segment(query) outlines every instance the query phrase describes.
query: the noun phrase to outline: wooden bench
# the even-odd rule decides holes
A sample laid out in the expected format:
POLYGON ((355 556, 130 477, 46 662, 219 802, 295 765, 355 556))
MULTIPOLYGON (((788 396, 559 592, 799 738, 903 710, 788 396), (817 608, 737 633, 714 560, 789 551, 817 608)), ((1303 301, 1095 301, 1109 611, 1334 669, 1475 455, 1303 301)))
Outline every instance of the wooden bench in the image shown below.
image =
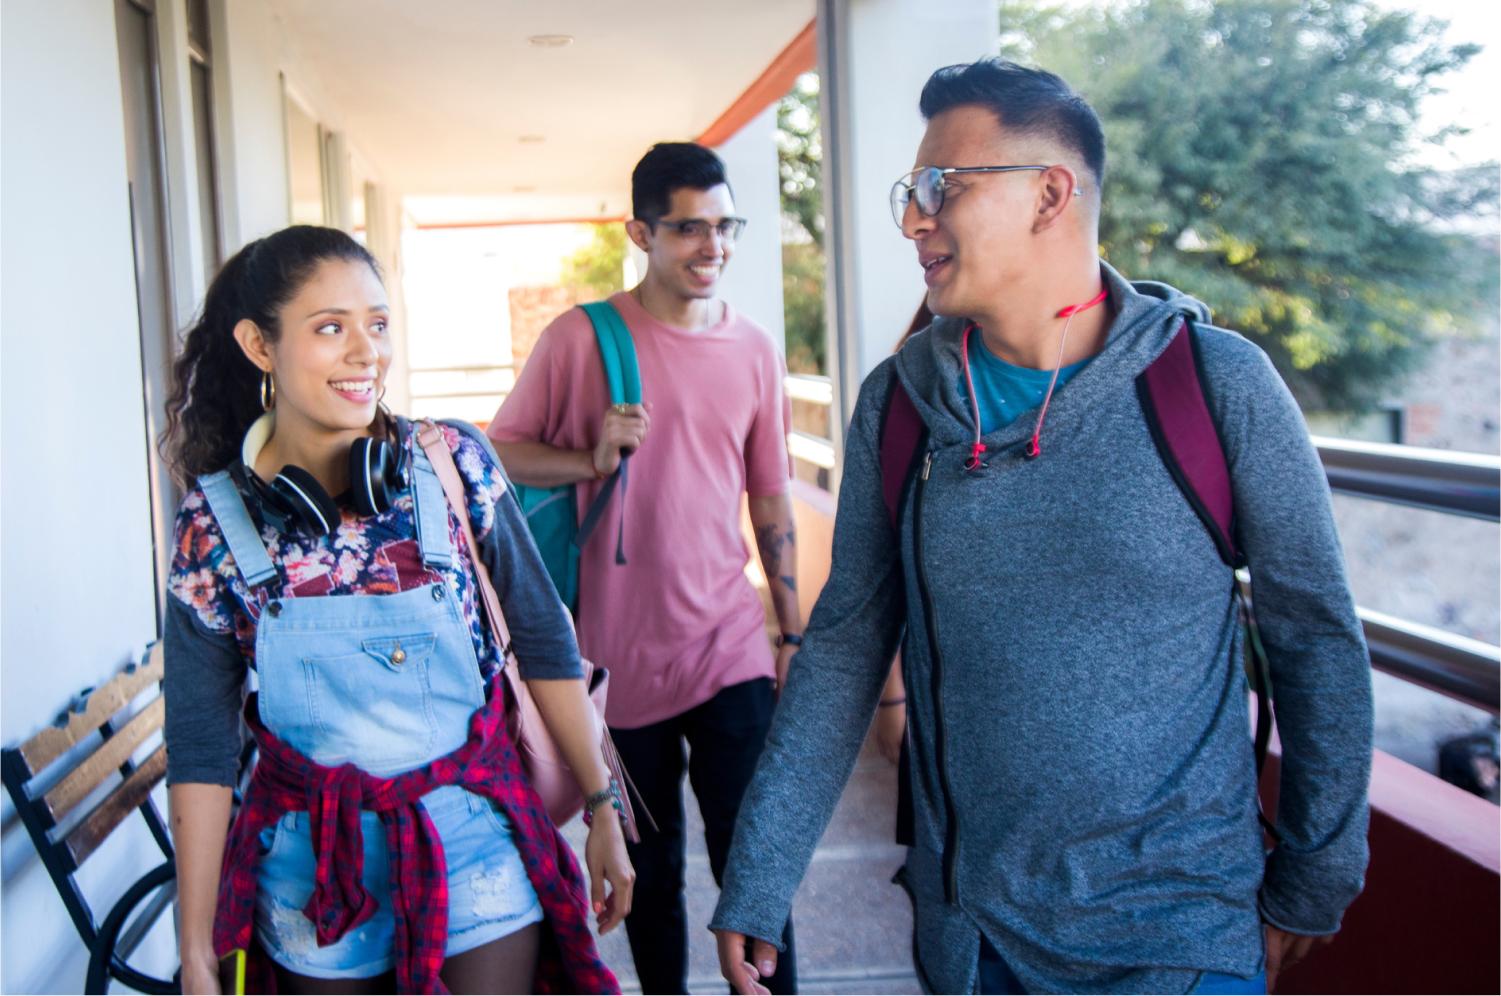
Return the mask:
POLYGON ((131 759, 164 725, 164 700, 159 691, 164 671, 161 643, 155 644, 141 664, 132 665, 98 689, 86 689, 53 724, 20 745, 0 751, 0 772, 5 786, 90 955, 85 993, 106 993, 111 978, 146 994, 179 992, 177 978, 156 978, 130 966, 128 960, 175 898, 175 868, 169 831, 150 794, 166 775, 166 746, 160 743, 138 764, 131 759), (109 910, 101 925, 75 879, 76 873, 122 823, 135 814, 142 816, 165 860, 144 873, 109 910), (133 701, 152 688, 158 693, 143 708, 131 709, 133 701), (120 780, 89 808, 82 805, 98 796, 114 772, 120 780))

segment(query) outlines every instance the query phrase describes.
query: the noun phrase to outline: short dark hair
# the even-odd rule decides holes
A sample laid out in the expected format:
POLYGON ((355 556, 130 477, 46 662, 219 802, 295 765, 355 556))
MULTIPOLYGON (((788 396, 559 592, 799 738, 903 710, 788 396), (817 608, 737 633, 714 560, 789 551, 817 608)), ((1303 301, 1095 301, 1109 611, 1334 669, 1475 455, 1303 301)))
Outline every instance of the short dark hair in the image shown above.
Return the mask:
POLYGON ((926 121, 957 106, 974 105, 990 109, 1006 129, 1049 137, 1079 154, 1097 184, 1104 183, 1105 145, 1100 120, 1091 106, 1060 77, 1044 70, 1027 67, 995 56, 967 64, 956 64, 936 70, 923 87, 918 108, 926 121))
POLYGON ((632 174, 632 207, 633 217, 653 224, 669 212, 672 191, 684 188, 707 190, 721 184, 729 186, 723 161, 711 150, 693 142, 664 142, 655 144, 636 165, 632 174))

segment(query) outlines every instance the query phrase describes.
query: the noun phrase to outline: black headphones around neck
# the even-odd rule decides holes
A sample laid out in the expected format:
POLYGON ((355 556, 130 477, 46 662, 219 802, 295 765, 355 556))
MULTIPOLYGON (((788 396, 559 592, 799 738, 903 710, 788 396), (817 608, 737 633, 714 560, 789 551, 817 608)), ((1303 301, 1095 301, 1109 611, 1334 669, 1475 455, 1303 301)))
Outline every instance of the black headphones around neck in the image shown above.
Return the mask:
MULTIPOLYGON (((296 465, 287 464, 267 483, 254 472, 254 460, 270 435, 272 423, 269 416, 263 416, 251 425, 242 448, 242 467, 246 480, 260 501, 262 516, 280 532, 302 531, 316 537, 330 534, 341 519, 336 503, 310 472, 296 465)), ((409 487, 410 475, 405 453, 403 420, 396 419, 396 446, 384 438, 363 436, 356 439, 349 452, 350 491, 355 509, 364 515, 377 515, 389 510, 397 496, 409 487)))

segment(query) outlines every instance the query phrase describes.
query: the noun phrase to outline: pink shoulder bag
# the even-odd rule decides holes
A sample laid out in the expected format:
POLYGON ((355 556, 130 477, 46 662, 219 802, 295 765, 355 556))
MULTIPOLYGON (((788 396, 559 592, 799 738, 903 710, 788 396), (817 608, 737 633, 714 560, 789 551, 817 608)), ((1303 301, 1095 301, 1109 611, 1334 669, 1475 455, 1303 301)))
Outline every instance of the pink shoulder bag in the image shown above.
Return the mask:
MULTIPOLYGON (((418 440, 439 478, 450 507, 461 526, 470 551, 489 627, 503 658, 503 675, 509 694, 507 705, 508 730, 519 751, 526 774, 555 824, 562 825, 581 812, 584 804, 583 792, 547 728, 521 676, 505 618, 491 580, 480 558, 467 509, 465 488, 441 430, 432 421, 424 420, 418 429, 418 440)), ((604 716, 608 687, 608 671, 584 660, 585 677, 604 760, 619 788, 625 837, 634 844, 641 839, 629 794, 631 784, 605 725, 604 716)))

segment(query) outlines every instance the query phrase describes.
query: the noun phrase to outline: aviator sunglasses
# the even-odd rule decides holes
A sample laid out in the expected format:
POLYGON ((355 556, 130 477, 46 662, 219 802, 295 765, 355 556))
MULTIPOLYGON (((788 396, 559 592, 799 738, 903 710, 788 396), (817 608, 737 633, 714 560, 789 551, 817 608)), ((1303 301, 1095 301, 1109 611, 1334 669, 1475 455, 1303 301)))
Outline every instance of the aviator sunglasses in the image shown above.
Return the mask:
MULTIPOLYGON (((920 213, 928 217, 936 216, 943 207, 946 187, 946 177, 950 174, 991 173, 1005 173, 1027 171, 1043 171, 1052 167, 1045 165, 1014 165, 1008 166, 948 167, 926 166, 909 172, 895 182, 890 192, 890 204, 894 221, 900 229, 909 202, 915 200, 920 213)), ((1081 196, 1082 190, 1076 186, 1074 196, 1081 196)))

